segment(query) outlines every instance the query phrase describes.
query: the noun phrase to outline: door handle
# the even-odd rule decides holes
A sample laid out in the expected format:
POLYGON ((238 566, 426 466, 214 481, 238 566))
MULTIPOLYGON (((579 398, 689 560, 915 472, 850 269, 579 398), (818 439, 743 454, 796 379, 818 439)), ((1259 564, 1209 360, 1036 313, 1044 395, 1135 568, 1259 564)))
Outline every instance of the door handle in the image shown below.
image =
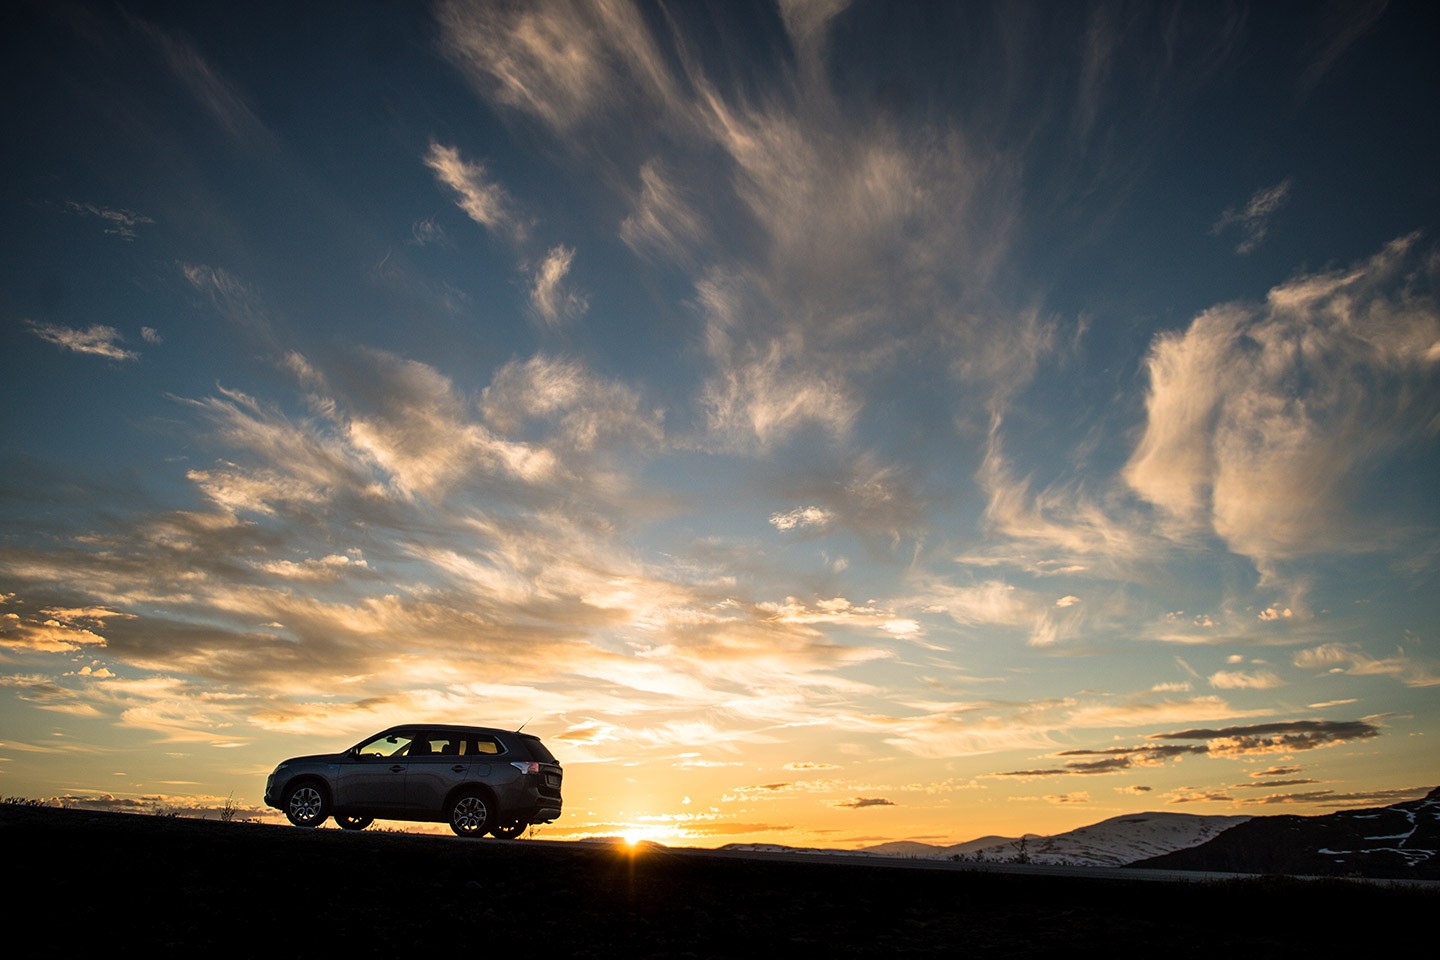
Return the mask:
POLYGON ((392 772, 398 773, 403 771, 404 769, 403 765, 395 764, 390 768, 392 772))
POLYGON ((451 768, 453 772, 460 773, 464 772, 465 768, 463 765, 456 764, 451 768))

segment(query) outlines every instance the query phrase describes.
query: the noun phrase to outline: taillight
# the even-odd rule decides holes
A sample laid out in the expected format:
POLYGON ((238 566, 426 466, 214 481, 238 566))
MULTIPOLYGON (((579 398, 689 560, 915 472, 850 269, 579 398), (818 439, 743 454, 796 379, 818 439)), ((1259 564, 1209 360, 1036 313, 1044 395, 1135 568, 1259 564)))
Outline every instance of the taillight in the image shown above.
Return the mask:
POLYGON ((510 765, 514 767, 523 774, 538 774, 540 771, 540 763, 532 761, 512 761, 510 765))

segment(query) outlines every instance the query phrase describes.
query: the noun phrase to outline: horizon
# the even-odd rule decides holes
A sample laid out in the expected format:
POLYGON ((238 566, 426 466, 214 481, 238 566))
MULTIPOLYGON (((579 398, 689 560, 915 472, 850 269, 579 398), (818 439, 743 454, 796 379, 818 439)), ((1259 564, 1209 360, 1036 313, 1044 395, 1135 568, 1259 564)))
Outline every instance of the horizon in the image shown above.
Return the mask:
POLYGON ((0 794, 144 811, 259 808, 266 775, 283 758, 340 751, 397 722, 526 726, 565 766, 565 813, 542 836, 615 835, 678 846, 871 844, 1058 833, 1133 812, 1312 815, 1418 799, 1436 784, 1440 553, 1440 133, 1424 109, 1440 90, 1435 15, 1421 3, 1173 5, 601 2, 187 5, 25 4, 7 34, 3 367, 8 427, 0 442, 0 794))

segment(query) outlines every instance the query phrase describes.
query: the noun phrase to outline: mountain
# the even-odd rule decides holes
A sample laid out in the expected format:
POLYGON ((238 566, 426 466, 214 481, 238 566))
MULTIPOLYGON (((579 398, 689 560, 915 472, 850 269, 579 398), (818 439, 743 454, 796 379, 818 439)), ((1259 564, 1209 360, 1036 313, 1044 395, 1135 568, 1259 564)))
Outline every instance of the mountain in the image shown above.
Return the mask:
POLYGON ((801 848, 770 844, 730 844, 720 849, 801 853, 823 855, 843 854, 936 859, 1008 861, 1085 866, 1120 866, 1201 843, 1250 818, 1242 816, 1211 816, 1170 813, 1145 813, 1116 817, 1055 836, 1028 834, 1021 838, 989 836, 945 847, 912 841, 896 841, 851 851, 819 848, 801 848))
POLYGON ((1310 876, 1356 875, 1392 879, 1440 879, 1440 787, 1421 799, 1379 808, 1348 810, 1322 816, 1270 816, 1253 818, 1200 845, 1128 864, 1136 867, 1310 876))
POLYGON ((1250 818, 1243 816, 1213 816, 1173 813, 1150 812, 1115 817, 1068 832, 1051 836, 1026 836, 1022 847, 1019 841, 1007 841, 975 850, 971 856, 977 859, 1012 860, 1042 864, 1061 864, 1091 866, 1119 866, 1203 843, 1250 818))
POLYGON ((984 848, 1010 844, 1018 839, 991 835, 957 844, 942 847, 915 841, 894 841, 863 848, 862 852, 891 856, 947 859, 951 857, 967 855, 984 848))

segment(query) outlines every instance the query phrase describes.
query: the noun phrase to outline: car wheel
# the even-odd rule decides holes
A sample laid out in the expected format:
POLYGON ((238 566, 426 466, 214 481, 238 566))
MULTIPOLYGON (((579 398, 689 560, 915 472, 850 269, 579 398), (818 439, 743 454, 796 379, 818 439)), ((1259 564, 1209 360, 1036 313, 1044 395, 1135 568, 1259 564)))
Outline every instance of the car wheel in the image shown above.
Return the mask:
POLYGON ((463 793, 455 799, 450 808, 448 816, 449 825, 455 834, 462 837, 482 837, 489 826, 490 808, 485 797, 478 793, 463 793))
POLYGON ((329 801, 322 788, 313 783, 304 782, 289 789, 284 802, 284 809, 287 819, 296 826, 311 828, 319 826, 329 816, 329 801))
POLYGON ((509 820, 497 823, 490 827, 490 833, 497 838, 506 839, 513 839, 521 835, 529 824, 522 820, 509 820))
POLYGON ((343 829, 350 830, 362 830, 369 826, 373 821, 373 817, 356 815, 336 815, 334 819, 339 826, 343 829))

